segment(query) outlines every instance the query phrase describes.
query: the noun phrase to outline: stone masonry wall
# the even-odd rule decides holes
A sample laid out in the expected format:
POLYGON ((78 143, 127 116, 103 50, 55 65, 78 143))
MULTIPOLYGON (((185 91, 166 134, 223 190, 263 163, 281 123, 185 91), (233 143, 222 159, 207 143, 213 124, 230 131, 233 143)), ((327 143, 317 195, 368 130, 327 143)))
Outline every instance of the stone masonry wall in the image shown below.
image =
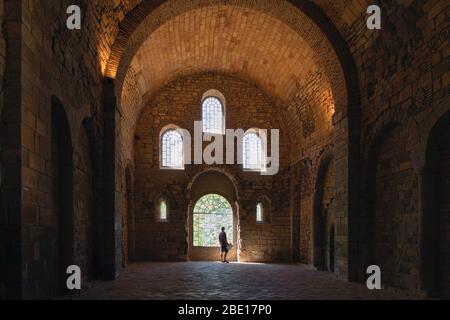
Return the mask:
MULTIPOLYGON (((298 94, 281 108, 252 85, 225 75, 205 74, 183 78, 187 87, 175 89, 177 81, 166 87, 151 99, 139 122, 136 137, 133 114, 147 99, 139 89, 142 85, 132 75, 125 82, 124 103, 117 106, 116 153, 108 161, 115 165, 114 212, 100 212, 101 221, 113 214, 111 226, 114 232, 110 246, 113 274, 117 273, 122 263, 121 255, 122 228, 136 229, 136 259, 186 259, 186 205, 185 188, 199 168, 187 168, 185 173, 160 173, 158 162, 159 130, 162 125, 171 122, 191 128, 194 119, 199 119, 199 96, 209 88, 206 84, 221 86, 232 110, 233 100, 248 107, 229 114, 228 123, 238 127, 267 126, 282 127, 282 171, 275 177, 248 176, 236 168, 230 168, 240 187, 242 258, 249 261, 287 260, 290 255, 290 192, 289 169, 303 159, 311 164, 310 176, 302 180, 301 189, 309 190, 300 199, 299 241, 301 261, 310 262, 312 202, 321 154, 329 145, 334 156, 336 249, 337 274, 341 277, 363 281, 366 267, 365 250, 372 245, 390 256, 386 258, 386 285, 414 291, 419 288, 419 200, 417 176, 422 171, 417 149, 426 141, 427 124, 443 110, 449 110, 450 74, 449 18, 450 4, 443 0, 379 1, 383 16, 382 31, 366 29, 366 11, 369 0, 313 0, 344 40, 354 60, 360 92, 349 92, 345 94, 360 96, 360 114, 335 114, 333 98, 345 96, 343 83, 331 94, 325 78, 319 72, 309 74, 303 85, 297 85, 298 94), (153 198, 167 188, 176 200, 173 223, 159 230, 151 220, 153 198), (136 226, 125 226, 121 215, 127 208, 126 167, 135 169, 136 185, 136 226), (367 186, 375 186, 377 232, 382 238, 374 243, 364 237, 368 225, 367 196, 359 198, 358 191, 364 192, 367 186), (257 193, 270 194, 274 219, 271 226, 254 224, 254 198, 257 193), (378 147, 375 177, 367 174, 374 145, 378 147), (396 128, 379 142, 380 135, 387 126, 396 128), (121 143, 136 138, 136 155, 131 144, 121 143), (362 152, 350 154, 358 145, 362 152), (386 206, 393 198, 395 205, 386 206), (161 243, 168 244, 160 252, 161 243), (182 116, 190 121, 183 124, 182 116), (179 106, 173 111, 169 106, 179 106)), ((116 38, 123 39, 119 30, 128 13, 142 3, 138 0, 90 1, 55 1, 0 1, 0 167, 2 171, 0 184, 0 296, 32 298, 49 296, 52 291, 45 251, 55 239, 50 225, 44 219, 52 209, 51 184, 55 164, 51 156, 51 97, 56 96, 61 101, 70 124, 74 163, 74 215, 79 232, 75 234, 76 259, 89 270, 91 188, 94 184, 87 159, 103 159, 89 154, 87 138, 81 133, 83 120, 89 117, 100 132, 97 143, 101 145, 103 77, 116 38), (79 31, 68 31, 65 10, 71 4, 80 4, 83 16, 83 28, 79 31)), ((335 54, 326 49, 313 52, 319 62, 335 61, 335 54)), ((445 167, 441 187, 446 190, 445 167)), ((441 226, 442 238, 446 237, 447 228, 441 226)))
MULTIPOLYGON (((203 166, 187 165, 185 171, 168 171, 159 169, 159 139, 161 130, 165 125, 173 124, 189 130, 193 136, 194 120, 201 121, 201 100, 204 93, 212 88, 218 90, 226 97, 226 128, 241 128, 245 130, 256 127, 269 129, 279 128, 280 124, 276 110, 263 92, 253 85, 229 76, 215 73, 206 73, 181 78, 166 86, 150 100, 142 114, 136 131, 135 186, 136 254, 138 260, 186 260, 187 241, 186 236, 187 202, 191 199, 186 199, 186 187, 197 172, 201 171, 203 166), (163 191, 167 191, 174 203, 169 203, 169 221, 167 224, 155 222, 154 202, 163 191)), ((239 205, 241 245, 241 260, 246 261, 264 261, 287 260, 289 256, 289 199, 285 196, 289 189, 289 180, 284 179, 283 169, 289 162, 287 151, 288 139, 284 128, 281 128, 280 144, 281 160, 281 170, 278 175, 271 177, 263 177, 258 174, 243 172, 241 166, 218 166, 227 168, 239 183, 239 205), (265 194, 271 199, 272 215, 272 224, 256 225, 256 198, 265 194)))
POLYGON ((392 286, 402 288, 408 288, 408 286, 417 286, 418 276, 418 218, 418 189, 417 178, 412 170, 412 166, 405 149, 407 136, 398 129, 392 131, 382 145, 377 159, 374 216, 375 261, 383 271, 383 283, 387 286, 392 286))
MULTIPOLYGON (((74 238, 77 255, 72 258, 83 267, 83 278, 89 274, 87 263, 92 260, 88 253, 87 246, 91 246, 89 229, 93 222, 88 220, 90 201, 86 194, 92 194, 90 182, 92 173, 87 170, 78 155, 90 154, 85 136, 80 143, 79 138, 83 120, 91 116, 95 122, 100 121, 99 109, 101 105, 102 86, 98 36, 100 32, 97 23, 101 8, 96 6, 93 2, 80 3, 83 14, 83 29, 71 31, 66 28, 66 8, 72 3, 68 1, 47 2, 43 1, 23 1, 21 18, 22 44, 21 64, 22 68, 21 83, 22 93, 19 97, 22 107, 22 203, 22 241, 23 259, 22 263, 24 284, 22 294, 24 298, 47 297, 53 295, 57 286, 62 284, 52 283, 49 279, 59 279, 48 266, 48 262, 57 258, 46 255, 46 248, 52 247, 57 240, 58 228, 46 222, 45 216, 54 211, 52 207, 52 188, 49 182, 52 178, 56 163, 51 156, 51 104, 52 96, 58 97, 68 118, 73 149, 72 157, 79 160, 74 169, 74 200, 76 232, 74 238)), ((61 208, 61 214, 67 214, 70 208, 61 208)))
MULTIPOLYGON (((391 1, 383 1, 379 3, 384 12, 382 31, 373 32, 364 28, 364 19, 354 20, 343 32, 355 59, 359 74, 362 103, 362 126, 361 146, 364 157, 363 167, 367 167, 371 160, 368 156, 369 151, 385 128, 398 125, 396 131, 390 134, 378 158, 383 159, 379 174, 385 175, 381 181, 379 175, 376 182, 379 187, 377 198, 377 205, 384 203, 387 207, 378 207, 380 215, 393 219, 390 224, 383 220, 378 223, 379 233, 387 237, 384 243, 391 251, 386 249, 385 254, 392 254, 391 258, 386 257, 386 262, 391 264, 387 267, 385 284, 413 291, 418 290, 419 263, 418 258, 419 245, 418 236, 419 202, 417 176, 420 170, 414 150, 419 148, 422 139, 426 140, 425 124, 450 95, 450 54, 448 27, 448 19, 450 12, 450 5, 445 1, 430 0, 405 2, 391 1)), ((362 272, 367 266, 359 264, 354 258, 352 264, 362 272)), ((356 252, 355 256, 364 256, 364 245, 356 252)), ((366 177, 370 185, 374 185, 373 178, 366 177)), ((364 232, 365 228, 361 225, 358 229, 364 232)), ((364 215, 364 209, 358 213, 364 215)))

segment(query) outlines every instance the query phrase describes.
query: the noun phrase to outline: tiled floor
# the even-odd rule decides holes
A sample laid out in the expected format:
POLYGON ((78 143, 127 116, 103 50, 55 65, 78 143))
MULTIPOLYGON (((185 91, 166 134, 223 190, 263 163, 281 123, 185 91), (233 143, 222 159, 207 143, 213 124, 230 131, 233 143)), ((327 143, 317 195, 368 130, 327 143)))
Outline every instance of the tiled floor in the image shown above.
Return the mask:
POLYGON ((277 299, 287 300, 310 299, 400 299, 404 297, 389 291, 369 291, 364 285, 344 282, 339 280, 332 274, 310 270, 305 266, 293 264, 289 265, 275 264, 224 264, 212 262, 189 262, 187 263, 147 263, 133 264, 126 269, 118 280, 107 282, 97 282, 90 284, 88 291, 77 298, 85 299, 183 299, 206 300, 210 299, 229 300, 240 299, 244 300, 277 299))

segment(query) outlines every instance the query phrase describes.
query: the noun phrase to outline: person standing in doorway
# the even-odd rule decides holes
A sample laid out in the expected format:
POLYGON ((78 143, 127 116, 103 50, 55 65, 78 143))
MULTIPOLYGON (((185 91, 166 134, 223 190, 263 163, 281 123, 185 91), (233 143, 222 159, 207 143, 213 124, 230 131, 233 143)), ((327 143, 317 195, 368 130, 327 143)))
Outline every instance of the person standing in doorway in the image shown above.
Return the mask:
POLYGON ((225 227, 222 227, 221 231, 219 235, 219 241, 221 248, 221 259, 222 263, 229 263, 229 261, 227 261, 228 245, 227 236, 225 231, 225 227))

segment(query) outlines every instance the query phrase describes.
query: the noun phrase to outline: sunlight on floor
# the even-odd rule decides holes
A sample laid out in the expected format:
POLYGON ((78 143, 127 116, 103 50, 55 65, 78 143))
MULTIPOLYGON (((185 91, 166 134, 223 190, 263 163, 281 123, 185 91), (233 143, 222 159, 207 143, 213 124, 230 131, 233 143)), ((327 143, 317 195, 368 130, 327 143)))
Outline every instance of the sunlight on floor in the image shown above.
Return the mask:
MULTIPOLYGON (((241 265, 266 265, 266 263, 261 263, 247 262, 231 261, 230 260, 230 264, 241 265)), ((223 262, 219 261, 212 261, 209 263, 219 264, 223 264, 223 262)), ((192 261, 190 262, 194 262, 196 261, 192 261)))

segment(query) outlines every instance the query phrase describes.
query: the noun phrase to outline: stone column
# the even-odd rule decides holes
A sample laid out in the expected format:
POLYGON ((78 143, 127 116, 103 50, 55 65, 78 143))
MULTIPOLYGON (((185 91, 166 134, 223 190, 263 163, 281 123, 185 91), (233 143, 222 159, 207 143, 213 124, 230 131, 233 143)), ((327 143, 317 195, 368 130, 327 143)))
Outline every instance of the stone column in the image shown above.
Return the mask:
POLYGON ((116 204, 116 129, 117 105, 115 95, 115 91, 114 80, 107 78, 103 82, 104 96, 103 106, 104 120, 104 124, 103 169, 103 195, 104 201, 103 212, 104 230, 102 242, 104 251, 103 268, 103 277, 110 280, 117 278, 121 262, 118 263, 117 241, 121 242, 121 237, 115 237, 121 224, 117 217, 116 204))
POLYGON ((291 237, 291 258, 293 262, 298 262, 300 259, 300 198, 301 194, 300 191, 301 186, 300 181, 301 177, 297 174, 295 169, 291 174, 291 195, 290 204, 291 237))
POLYGON ((0 271, 0 300, 7 299, 19 299, 23 297, 22 224, 22 206, 21 202, 22 186, 22 136, 21 123, 23 111, 21 78, 22 72, 22 48, 21 44, 23 23, 22 18, 22 0, 5 2, 0 14, 1 22, 4 26, 5 35, 1 35, 4 40, 2 51, 5 56, 4 80, 0 111, 0 157, 2 174, 0 188, 0 271))
POLYGON ((354 279, 360 268, 357 256, 357 250, 358 240, 356 236, 358 229, 362 226, 358 225, 359 207, 359 190, 360 170, 359 166, 360 148, 360 118, 359 114, 348 114, 340 118, 334 117, 335 134, 334 135, 334 167, 336 180, 335 207, 335 214, 336 240, 335 249, 336 261, 335 272, 341 279, 350 280, 354 279))

